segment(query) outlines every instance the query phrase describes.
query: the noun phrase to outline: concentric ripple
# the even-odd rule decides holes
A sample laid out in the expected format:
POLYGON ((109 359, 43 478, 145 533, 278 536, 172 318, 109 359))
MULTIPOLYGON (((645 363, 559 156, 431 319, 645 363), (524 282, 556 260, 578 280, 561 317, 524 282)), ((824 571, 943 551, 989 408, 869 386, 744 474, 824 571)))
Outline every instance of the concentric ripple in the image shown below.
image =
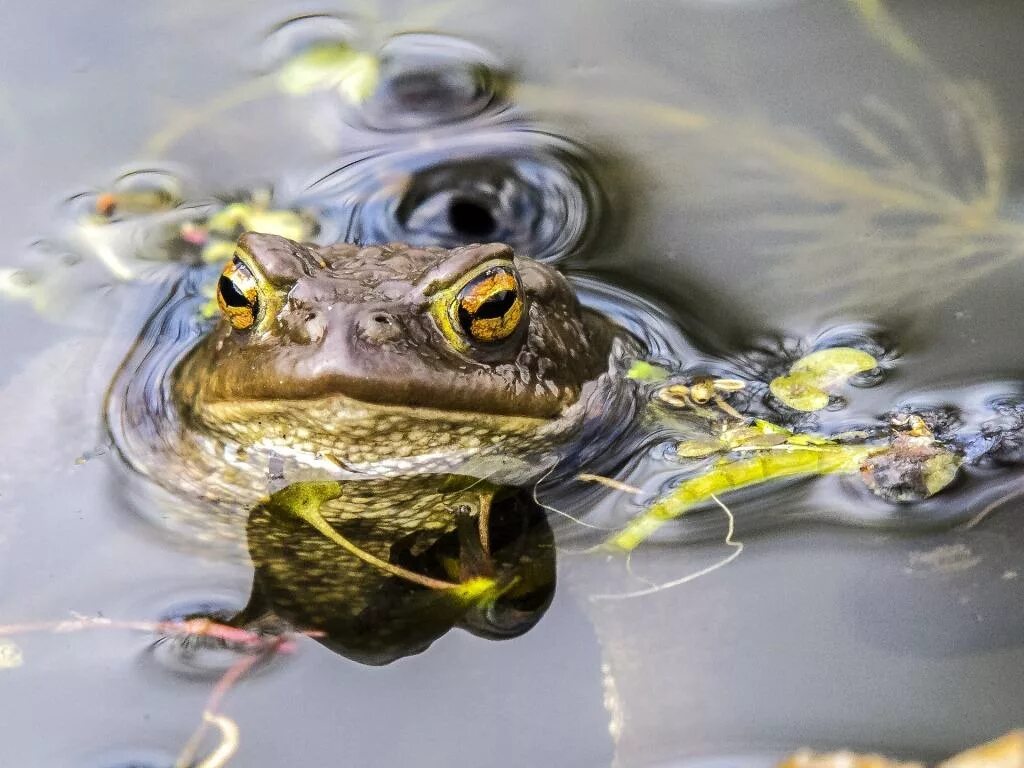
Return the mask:
MULTIPOLYGON (((164 636, 150 647, 149 656, 154 663, 178 677, 201 680, 216 680, 243 656, 244 651, 222 640, 211 637, 185 636, 164 636)), ((215 595, 211 597, 187 598, 177 601, 163 611, 159 621, 166 622, 183 622, 193 619, 201 618, 227 624, 244 608, 234 596, 215 595)))
MULTIPOLYGON (((486 49, 462 38, 432 33, 404 33, 392 37, 374 52, 366 50, 357 25, 346 18, 327 14, 308 14, 291 19, 272 29, 262 44, 263 70, 271 72, 305 55, 329 51, 340 52, 348 50, 373 62, 376 82, 371 91, 357 99, 339 97, 338 106, 346 123, 380 131, 408 131, 466 122, 486 112, 497 112, 507 106, 504 96, 508 79, 502 64, 486 49)), ((339 80, 344 80, 343 72, 338 72, 339 80)))
POLYGON ((268 72, 277 69, 294 57, 317 46, 344 44, 355 45, 359 36, 357 24, 352 20, 336 15, 320 13, 312 13, 294 17, 274 26, 266 35, 260 47, 261 69, 268 72))
POLYGON ((378 130, 414 130, 470 120, 491 108, 500 108, 506 79, 500 64, 488 51, 468 41, 445 35, 409 33, 393 37, 379 51, 380 79, 377 89, 362 107, 359 114, 368 127, 378 130))
POLYGON ((592 172, 593 158, 580 146, 547 132, 515 126, 447 137, 413 149, 365 155, 323 176, 303 193, 297 205, 319 210, 321 218, 347 242, 371 243, 401 241, 420 246, 438 245, 449 247, 483 241, 502 241, 524 254, 545 262, 558 262, 581 251, 591 241, 606 205, 603 194, 592 172))

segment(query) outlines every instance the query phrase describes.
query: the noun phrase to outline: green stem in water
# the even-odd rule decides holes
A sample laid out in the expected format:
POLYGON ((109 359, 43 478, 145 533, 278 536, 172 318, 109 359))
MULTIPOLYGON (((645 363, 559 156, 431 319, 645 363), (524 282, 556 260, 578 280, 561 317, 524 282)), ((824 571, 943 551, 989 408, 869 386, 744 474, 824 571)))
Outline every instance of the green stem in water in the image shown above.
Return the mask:
POLYGON ((460 597, 467 599, 480 598, 495 586, 494 580, 485 578, 470 579, 463 583, 445 581, 420 574, 381 559, 360 548, 339 533, 319 512, 323 504, 341 495, 341 483, 334 481, 313 482, 315 481, 295 483, 273 494, 266 503, 270 510, 294 515, 313 527, 324 536, 363 562, 384 572, 430 589, 441 590, 460 590, 460 597))
POLYGON ((756 457, 722 462, 700 475, 683 482, 668 495, 658 500, 630 522, 625 528, 607 539, 604 547, 617 551, 630 552, 644 542, 665 523, 677 519, 698 505, 720 494, 746 487, 790 477, 854 473, 870 455, 879 451, 879 446, 826 445, 811 447, 781 447, 756 457))

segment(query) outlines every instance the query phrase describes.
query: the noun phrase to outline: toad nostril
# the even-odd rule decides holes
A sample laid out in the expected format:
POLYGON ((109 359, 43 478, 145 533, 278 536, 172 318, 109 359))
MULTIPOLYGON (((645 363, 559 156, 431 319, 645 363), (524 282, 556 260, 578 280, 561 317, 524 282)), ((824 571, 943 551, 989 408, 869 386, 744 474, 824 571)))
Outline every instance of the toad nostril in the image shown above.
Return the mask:
POLYGON ((457 198, 451 202, 448 212, 449 223, 453 229, 461 234, 471 237, 485 237, 494 232, 497 223, 491 211, 479 203, 469 200, 457 198))
POLYGON ((375 344, 384 344, 398 340, 402 333, 402 327, 393 314, 383 311, 372 311, 362 316, 358 323, 358 332, 363 339, 375 344))

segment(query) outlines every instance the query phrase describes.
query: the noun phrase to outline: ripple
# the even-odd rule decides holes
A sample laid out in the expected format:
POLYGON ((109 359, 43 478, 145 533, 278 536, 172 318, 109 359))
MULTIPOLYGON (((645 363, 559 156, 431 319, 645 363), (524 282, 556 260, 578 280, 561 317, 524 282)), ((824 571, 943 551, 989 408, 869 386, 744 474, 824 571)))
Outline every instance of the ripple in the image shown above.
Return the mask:
MULTIPOLYGON (((361 104, 339 98, 338 105, 346 122, 378 131, 410 131, 467 121, 489 110, 496 111, 506 106, 504 96, 508 79, 505 69, 496 57, 481 46, 461 38, 434 33, 410 32, 391 37, 375 53, 378 70, 377 85, 361 104)), ((274 28, 262 43, 262 68, 266 71, 276 70, 297 57, 314 49, 340 46, 358 48, 361 36, 356 25, 343 17, 324 14, 310 14, 291 19, 274 28)))
POLYGON ((261 46, 261 68, 265 71, 275 70, 294 57, 315 47, 341 43, 353 45, 359 37, 357 27, 354 22, 343 17, 330 14, 307 14, 290 19, 275 26, 265 37, 261 46))
MULTIPOLYGON (((179 635, 167 635, 158 640, 149 647, 149 658, 158 665, 178 677, 196 680, 216 680, 245 655, 245 651, 217 638, 179 635)), ((219 623, 229 623, 243 608, 234 596, 213 595, 178 600, 162 612, 158 620, 170 622, 183 622, 191 619, 206 618, 219 623)))
POLYGON ((523 254, 545 262, 557 262, 582 251, 594 237, 595 223, 603 219, 605 199, 591 170, 595 159, 580 146, 544 131, 514 126, 446 137, 409 150, 368 154, 324 175, 301 195, 297 205, 318 209, 322 220, 332 222, 343 240, 362 243, 399 241, 421 246, 437 245, 448 247, 483 241, 504 241, 523 254))
POLYGON ((170 210, 180 205, 184 198, 184 182, 178 174, 168 169, 152 168, 143 168, 126 172, 119 176, 105 189, 76 194, 65 201, 64 208, 72 220, 79 221, 94 219, 110 222, 124 221, 139 216, 170 210))
POLYGON ((418 33, 408 33, 391 38, 379 51, 380 81, 375 93, 360 107, 359 116, 368 127, 378 130, 414 130, 470 120, 492 107, 500 107, 507 79, 499 62, 486 50, 469 41, 445 35, 418 33))

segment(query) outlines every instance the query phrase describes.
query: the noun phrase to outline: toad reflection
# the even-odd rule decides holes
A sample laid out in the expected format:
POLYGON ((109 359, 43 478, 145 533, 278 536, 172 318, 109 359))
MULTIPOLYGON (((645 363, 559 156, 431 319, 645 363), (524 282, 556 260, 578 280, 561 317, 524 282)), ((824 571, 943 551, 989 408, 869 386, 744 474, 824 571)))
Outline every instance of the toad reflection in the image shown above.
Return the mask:
POLYGON ((531 629, 545 613, 555 590, 554 536, 543 511, 527 493, 497 489, 491 502, 487 530, 483 531, 464 500, 479 497, 482 484, 476 479, 449 475, 339 483, 294 483, 253 509, 247 521, 248 549, 255 568, 250 602, 231 623, 271 627, 279 619, 297 628, 319 634, 317 640, 336 653, 365 664, 381 665, 422 651, 454 626, 489 639, 515 638, 531 629), (364 516, 340 521, 333 515, 320 517, 319 502, 331 495, 330 509, 359 506, 372 509, 374 499, 385 495, 389 504, 439 505, 454 510, 457 522, 453 529, 399 530, 386 542, 364 516), (373 551, 385 562, 377 565, 373 551))

